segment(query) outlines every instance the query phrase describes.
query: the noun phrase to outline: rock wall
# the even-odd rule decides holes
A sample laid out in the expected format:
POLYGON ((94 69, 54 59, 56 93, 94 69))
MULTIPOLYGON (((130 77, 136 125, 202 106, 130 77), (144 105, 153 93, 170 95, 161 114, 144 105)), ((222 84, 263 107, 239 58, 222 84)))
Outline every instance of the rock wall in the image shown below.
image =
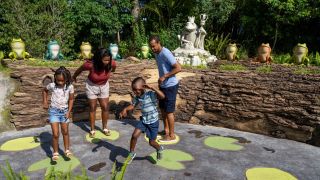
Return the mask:
POLYGON ((296 70, 292 67, 287 68, 279 65, 272 65, 272 73, 258 73, 256 69, 258 65, 244 64, 248 67, 248 71, 242 72, 220 71, 216 68, 205 72, 200 76, 186 78, 181 82, 181 86, 179 90, 180 98, 185 101, 179 105, 177 115, 181 121, 198 124, 205 124, 224 127, 283 138, 314 144, 320 146, 319 126, 320 122, 320 74, 314 75, 301 75, 293 73, 296 70))
MULTIPOLYGON (((189 123, 219 126, 299 141, 314 144, 320 146, 320 74, 312 75, 300 75, 294 73, 296 67, 288 67, 277 65, 272 65, 272 73, 260 73, 256 70, 260 65, 241 63, 249 69, 243 72, 225 71, 219 70, 220 63, 213 64, 208 70, 183 69, 183 73, 179 73, 180 85, 177 103, 176 120, 189 123)), ((51 74, 50 68, 43 68, 29 67, 18 61, 13 63, 6 60, 2 62, 12 69, 11 77, 17 79, 20 83, 20 87, 11 99, 11 109, 12 117, 11 122, 19 129, 46 125, 47 112, 41 108, 42 99, 43 79, 51 74)), ((114 119, 119 111, 131 101, 131 80, 138 76, 144 76, 151 85, 157 86, 157 72, 155 62, 132 63, 119 63, 116 71, 110 80, 110 119, 114 119)), ((73 112, 73 121, 87 120, 89 108, 87 102, 84 84, 87 74, 83 73, 75 84, 76 92, 76 99, 73 112)), ((135 111, 133 117, 139 116, 139 111, 135 111)), ((69 68, 72 73, 76 68, 69 68)), ((98 120, 100 114, 98 110, 97 115, 98 120)))

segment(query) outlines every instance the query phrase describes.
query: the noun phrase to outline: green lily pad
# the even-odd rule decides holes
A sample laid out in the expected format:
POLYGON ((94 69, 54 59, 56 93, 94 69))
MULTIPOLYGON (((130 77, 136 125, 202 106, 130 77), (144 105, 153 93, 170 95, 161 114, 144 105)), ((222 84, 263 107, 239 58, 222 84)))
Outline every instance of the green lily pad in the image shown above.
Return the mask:
POLYGON ((297 178, 287 172, 283 171, 279 169, 273 168, 251 168, 246 171, 246 174, 247 180, 297 180, 297 178))
MULTIPOLYGON (((160 145, 169 145, 176 144, 180 141, 180 137, 176 134, 175 133, 175 138, 176 136, 175 140, 167 141, 160 141, 162 140, 162 136, 161 135, 157 135, 156 142, 160 145)), ((146 135, 144 136, 146 141, 149 142, 149 139, 146 135)))
POLYGON ((10 140, 1 145, 0 150, 5 151, 19 151, 32 149, 37 147, 40 146, 40 142, 35 142, 35 141, 34 137, 25 137, 21 138, 10 140))
POLYGON ((217 136, 212 136, 210 137, 209 137, 204 140, 204 144, 212 148, 219 149, 217 150, 234 151, 238 151, 244 148, 243 147, 243 146, 236 144, 233 143, 238 142, 238 140, 233 138, 217 136))
POLYGON ((191 161, 195 159, 189 154, 185 152, 177 150, 169 149, 165 149, 162 153, 162 159, 157 161, 156 158, 156 152, 151 154, 150 155, 150 156, 154 162, 155 161, 157 166, 160 166, 167 169, 172 170, 180 170, 185 169, 185 165, 180 162, 187 161, 191 161))
POLYGON ((37 162, 29 166, 28 170, 29 172, 41 170, 46 168, 46 175, 49 173, 52 168, 53 167, 55 171, 60 171, 65 173, 71 171, 75 168, 80 165, 80 161, 75 157, 71 157, 70 160, 66 160, 60 156, 59 158, 53 166, 51 163, 51 158, 47 158, 43 160, 37 162))
POLYGON ((94 139, 93 137, 92 139, 88 133, 86 136, 86 140, 89 142, 93 143, 97 143, 101 141, 102 140, 113 140, 113 141, 118 139, 120 135, 120 133, 119 132, 114 130, 110 130, 111 135, 109 136, 107 136, 103 133, 99 131, 96 131, 94 139))

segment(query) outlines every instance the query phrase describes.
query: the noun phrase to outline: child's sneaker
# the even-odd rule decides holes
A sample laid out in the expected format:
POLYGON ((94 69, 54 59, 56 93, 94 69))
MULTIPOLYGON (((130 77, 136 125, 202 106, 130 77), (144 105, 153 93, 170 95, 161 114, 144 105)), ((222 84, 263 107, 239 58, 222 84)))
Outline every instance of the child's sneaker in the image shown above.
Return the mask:
POLYGON ((127 158, 128 160, 129 158, 129 160, 127 164, 130 164, 133 160, 135 158, 136 154, 135 152, 130 152, 127 158))
POLYGON ((159 150, 157 150, 157 160, 161 160, 162 158, 162 151, 164 150, 163 146, 160 146, 159 150))

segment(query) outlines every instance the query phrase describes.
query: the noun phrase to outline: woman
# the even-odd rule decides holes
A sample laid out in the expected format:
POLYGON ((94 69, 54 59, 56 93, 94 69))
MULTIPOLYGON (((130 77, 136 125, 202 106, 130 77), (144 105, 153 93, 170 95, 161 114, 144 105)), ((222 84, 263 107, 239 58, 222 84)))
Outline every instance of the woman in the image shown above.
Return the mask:
POLYGON ((109 101, 109 80, 111 73, 115 71, 116 67, 116 64, 114 60, 112 60, 112 55, 107 49, 101 48, 95 53, 93 57, 93 61, 88 60, 81 66, 77 69, 73 76, 73 80, 76 82, 77 76, 83 71, 89 71, 88 77, 86 81, 86 93, 89 100, 90 112, 90 127, 91 125, 90 136, 92 139, 95 135, 95 117, 97 105, 97 99, 99 102, 101 107, 101 111, 103 133, 108 136, 111 136, 110 131, 107 127, 107 123, 109 116, 109 109, 108 105, 109 101))

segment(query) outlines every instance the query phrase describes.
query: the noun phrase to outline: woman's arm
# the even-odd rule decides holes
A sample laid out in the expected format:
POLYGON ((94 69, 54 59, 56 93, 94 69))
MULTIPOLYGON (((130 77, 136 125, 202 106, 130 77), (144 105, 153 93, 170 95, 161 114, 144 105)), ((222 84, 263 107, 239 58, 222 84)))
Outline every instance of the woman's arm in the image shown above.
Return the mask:
POLYGON ((73 81, 76 82, 76 80, 77 76, 81 74, 83 70, 84 71, 85 70, 83 66, 84 65, 81 66, 77 69, 72 77, 73 81))

